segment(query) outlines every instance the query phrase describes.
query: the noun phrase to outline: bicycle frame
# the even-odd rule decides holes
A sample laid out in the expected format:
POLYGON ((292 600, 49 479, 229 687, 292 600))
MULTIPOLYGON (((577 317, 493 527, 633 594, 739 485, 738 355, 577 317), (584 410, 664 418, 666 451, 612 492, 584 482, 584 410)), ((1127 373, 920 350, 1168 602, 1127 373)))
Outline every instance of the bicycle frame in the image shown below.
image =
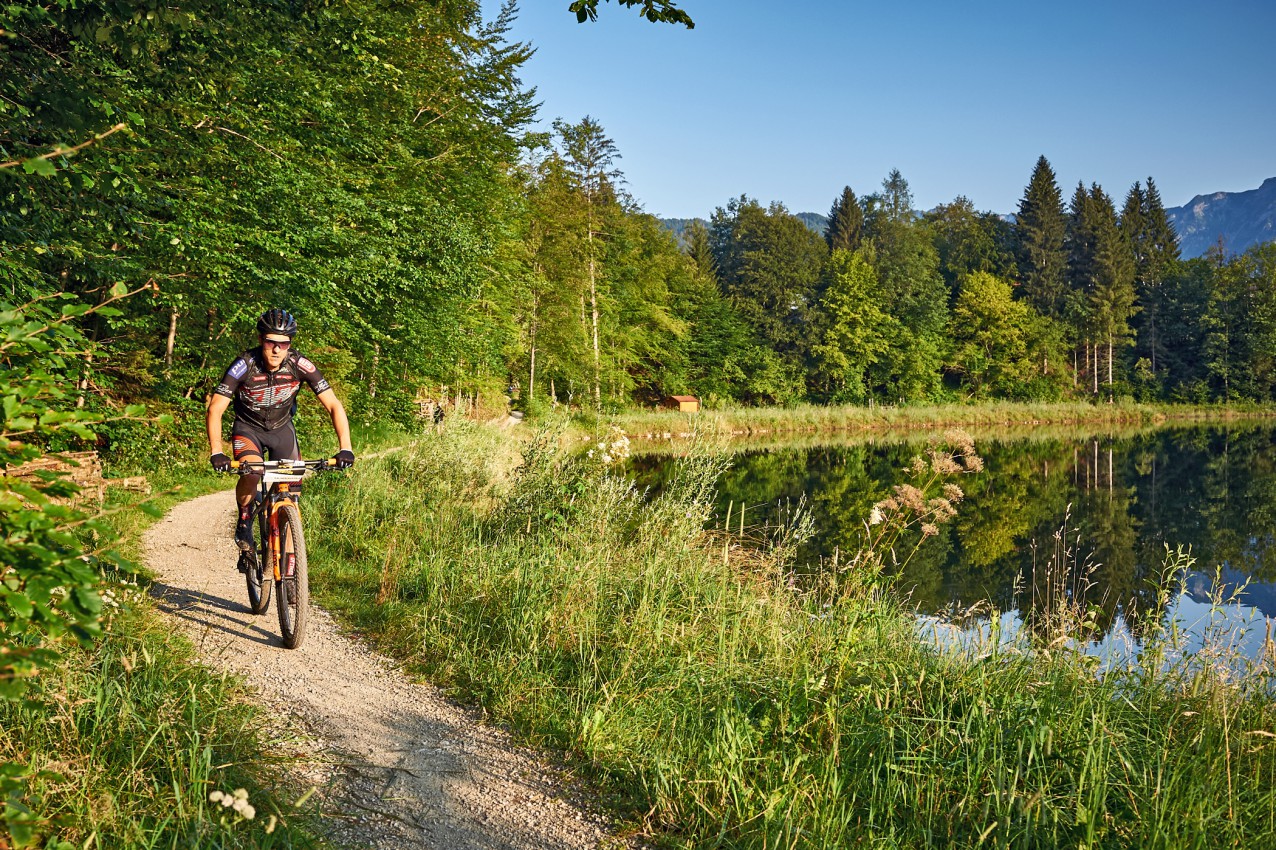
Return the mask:
POLYGON ((292 504, 300 514, 299 500, 302 478, 307 470, 323 470, 329 468, 330 461, 281 460, 283 461, 232 462, 232 468, 242 475, 260 475, 250 521, 255 521, 262 511, 267 511, 267 534, 264 543, 268 551, 257 556, 268 555, 273 572, 273 580, 277 582, 293 575, 293 563, 281 564, 281 538, 278 519, 282 506, 292 504))

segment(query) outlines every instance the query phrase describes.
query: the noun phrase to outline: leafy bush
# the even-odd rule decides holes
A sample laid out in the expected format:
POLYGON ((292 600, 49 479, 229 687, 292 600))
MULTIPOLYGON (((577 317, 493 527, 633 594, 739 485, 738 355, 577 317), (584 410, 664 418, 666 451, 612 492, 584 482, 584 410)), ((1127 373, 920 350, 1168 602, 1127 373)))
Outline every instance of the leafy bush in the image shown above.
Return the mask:
MULTIPOLYGON (((22 477, 10 474, 16 468, 46 455, 50 441, 68 436, 86 440, 95 438, 91 425, 105 421, 102 415, 77 409, 73 401, 75 369, 88 344, 74 322, 92 312, 111 315, 110 303, 128 294, 121 285, 97 310, 59 293, 16 306, 0 302, 0 432, 0 492, 0 701, 18 701, 28 694, 33 677, 57 658, 56 643, 69 639, 87 646, 101 631, 102 599, 97 590, 102 569, 129 570, 127 562, 109 547, 112 536, 100 513, 92 514, 74 505, 79 488, 62 473, 40 469, 22 477)), ((40 822, 21 801, 21 790, 33 774, 20 765, 0 763, 0 790, 6 797, 2 818, 15 845, 24 846, 34 839, 40 822)), ((121 418, 138 418, 144 413, 140 407, 127 407, 121 418)))

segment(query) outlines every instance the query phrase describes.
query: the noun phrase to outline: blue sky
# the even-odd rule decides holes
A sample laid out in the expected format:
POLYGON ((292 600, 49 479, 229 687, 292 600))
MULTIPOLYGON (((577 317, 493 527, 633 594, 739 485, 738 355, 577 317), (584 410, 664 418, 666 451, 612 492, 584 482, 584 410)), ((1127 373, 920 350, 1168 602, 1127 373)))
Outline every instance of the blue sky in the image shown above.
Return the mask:
MULTIPOLYGON (((538 48, 522 79, 537 88, 543 123, 594 116, 618 146, 629 190, 649 213, 672 217, 704 216, 741 194, 801 211, 826 212, 845 184, 861 195, 877 190, 888 171, 898 167, 911 186, 919 210, 966 195, 978 209, 1013 213, 1039 154, 1053 164, 1066 199, 1079 180, 1099 182, 1120 203, 1133 181, 1153 176, 1168 207, 1184 204, 1197 193, 1250 190, 1276 174, 1276 7, 1272 0, 1055 2, 795 0, 684 0, 679 4, 697 21, 695 30, 643 21, 636 12, 603 0, 597 23, 577 24, 565 0, 522 0, 512 36, 538 48)), ((500 0, 482 0, 487 19, 500 7, 500 0)))

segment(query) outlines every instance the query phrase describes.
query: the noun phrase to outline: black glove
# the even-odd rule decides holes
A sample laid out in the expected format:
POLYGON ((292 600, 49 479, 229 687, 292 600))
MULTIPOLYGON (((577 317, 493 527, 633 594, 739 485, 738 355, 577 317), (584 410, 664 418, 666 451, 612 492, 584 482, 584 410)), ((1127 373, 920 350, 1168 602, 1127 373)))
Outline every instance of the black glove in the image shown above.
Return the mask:
POLYGON ((334 462, 335 468, 343 470, 352 467, 355 461, 354 453, 350 450, 341 450, 335 455, 334 462))
POLYGON ((226 454, 219 452, 210 456, 210 462, 214 470, 220 472, 228 472, 231 468, 231 460, 226 454))

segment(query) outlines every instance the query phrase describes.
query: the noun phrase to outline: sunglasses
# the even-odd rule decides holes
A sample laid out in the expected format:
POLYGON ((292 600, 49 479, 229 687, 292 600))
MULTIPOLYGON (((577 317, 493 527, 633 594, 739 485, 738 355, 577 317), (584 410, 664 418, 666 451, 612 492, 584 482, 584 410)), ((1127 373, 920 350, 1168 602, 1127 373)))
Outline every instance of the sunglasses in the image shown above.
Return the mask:
POLYGON ((288 349, 291 345, 291 340, 276 340, 264 338, 262 340, 263 347, 272 347, 282 349, 288 349))

